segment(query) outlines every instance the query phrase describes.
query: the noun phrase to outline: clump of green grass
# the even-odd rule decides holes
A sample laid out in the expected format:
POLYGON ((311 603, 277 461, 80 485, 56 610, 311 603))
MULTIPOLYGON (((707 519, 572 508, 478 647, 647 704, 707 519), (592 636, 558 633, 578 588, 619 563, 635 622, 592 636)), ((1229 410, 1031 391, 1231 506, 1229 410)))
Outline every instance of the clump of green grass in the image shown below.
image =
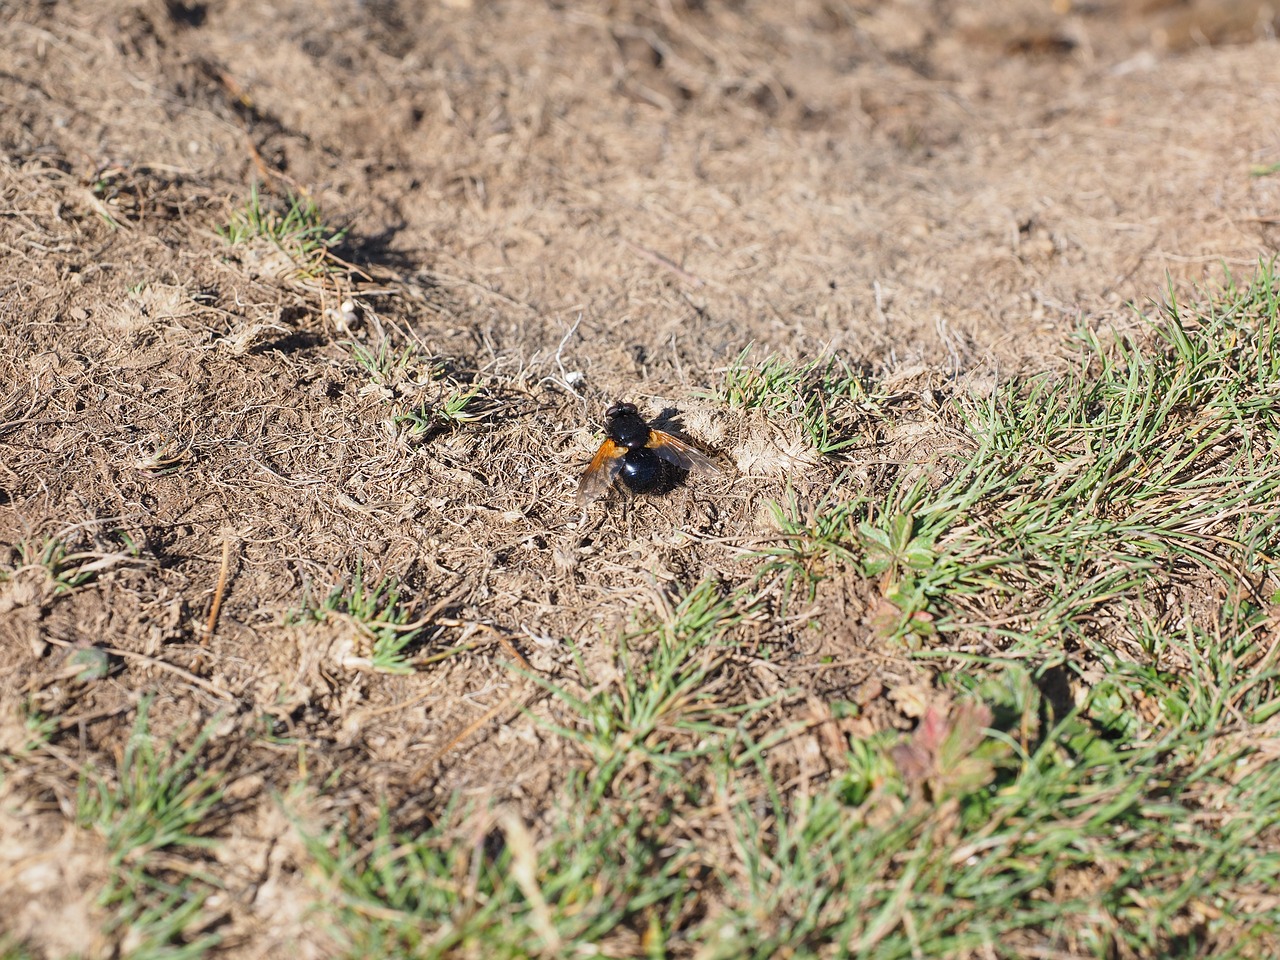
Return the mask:
POLYGON ((262 242, 269 244, 291 263, 296 279, 318 279, 346 269, 335 257, 334 252, 346 236, 347 230, 331 227, 325 220, 317 204, 307 196, 289 191, 278 206, 265 202, 256 183, 251 186, 249 196, 241 208, 231 213, 227 224, 218 231, 227 243, 234 246, 262 242))
POLYGON ((937 629, 954 633, 986 621, 980 629, 1015 645, 1087 633, 1104 610, 1127 598, 1138 599, 1200 573, 1225 580, 1245 580, 1264 569, 1280 528, 1280 460, 1275 453, 1279 415, 1272 388, 1280 368, 1275 285, 1268 272, 1249 291, 1230 290, 1195 320, 1184 320, 1176 306, 1149 328, 1150 344, 1104 343, 1087 331, 1080 335, 1080 358, 1069 372, 1001 386, 986 397, 961 395, 953 401, 973 443, 915 481, 902 478, 877 500, 883 505, 833 504, 823 510, 827 531, 795 536, 808 528, 794 509, 785 512, 784 541, 771 560, 811 569, 815 557, 856 563, 867 577, 885 577, 885 594, 901 611, 896 631, 910 631, 923 612, 937 629))
POLYGON ((935 544, 937 530, 920 527, 913 513, 880 509, 868 495, 845 499, 832 495, 804 505, 793 494, 787 503, 769 505, 778 531, 775 543, 755 551, 763 561, 757 573, 758 582, 780 577, 784 602, 800 589, 812 601, 819 581, 853 567, 877 581, 880 591, 900 615, 893 623, 893 633, 926 636, 933 632, 932 615, 928 613, 929 600, 936 590, 935 580, 950 575, 950 568, 943 565, 935 544))
POLYGON ((866 513, 866 502, 860 498, 845 501, 834 495, 804 504, 792 492, 785 503, 770 503, 769 508, 778 533, 774 543, 762 547, 755 552, 762 562, 758 571, 758 580, 763 581, 775 576, 781 577, 783 602, 803 586, 807 599, 812 599, 818 582, 854 559, 855 554, 850 545, 857 519, 866 513))
POLYGON ((573 778, 546 833, 536 834, 511 811, 449 812, 437 826, 419 834, 395 834, 385 816, 371 839, 360 844, 341 833, 311 840, 311 852, 335 894, 329 901, 337 936, 346 941, 345 955, 423 957, 481 956, 497 958, 588 955, 597 944, 613 943, 624 956, 654 955, 660 941, 650 932, 677 928, 683 907, 697 898, 686 870, 697 863, 696 851, 665 846, 673 831, 670 817, 653 817, 647 808, 624 797, 602 801, 592 799, 580 778, 573 778))
POLYGON ((48 537, 39 544, 23 540, 17 543, 20 568, 43 569, 55 594, 67 593, 95 579, 98 571, 93 566, 99 558, 90 555, 71 551, 63 540, 55 537, 48 537))
POLYGON ((362 563, 358 562, 349 581, 337 584, 318 605, 305 600, 301 611, 293 617, 294 621, 339 622, 349 626, 355 636, 355 652, 344 660, 344 666, 390 674, 409 674, 415 670, 407 651, 422 634, 425 625, 410 623, 412 608, 401 601, 400 580, 393 576, 384 576, 371 585, 365 581, 362 563))
POLYGON ((1185 323, 1175 306, 1152 330, 1152 348, 1120 343, 1107 347, 1090 334, 1082 334, 1083 357, 1076 370, 1063 377, 1042 377, 1024 387, 1010 385, 968 408, 969 432, 978 445, 951 482, 935 494, 917 485, 902 501, 936 537, 939 551, 957 571, 945 588, 970 593, 979 589, 1004 597, 1008 607, 1033 611, 1039 636, 1082 633, 1101 609, 1121 596, 1137 597, 1199 570, 1219 579, 1236 580, 1251 576, 1280 531, 1280 463, 1274 442, 1280 421, 1271 386, 1280 366, 1275 289, 1266 275, 1252 289, 1209 306, 1203 317, 1185 323))
POLYGON ((805 362, 790 362, 773 355, 754 362, 749 359, 752 350, 748 346, 727 370, 715 394, 716 400, 733 409, 760 410, 770 416, 799 424, 802 434, 819 454, 831 457, 865 441, 857 428, 858 420, 865 416, 872 402, 863 376, 838 357, 824 357, 805 362))
POLYGON ((1157 621, 1136 609, 1123 624, 1125 645, 1137 656, 1115 656, 1095 643, 1092 648, 1107 666, 1106 676, 1094 687, 1095 709, 1104 712, 1109 731, 1127 738, 1148 739, 1169 726, 1213 729, 1236 721, 1262 725, 1280 712, 1280 667, 1272 653, 1266 609, 1245 601, 1227 599, 1218 606, 1215 619, 1204 625, 1187 616, 1176 626, 1166 621, 1157 621))
POLYGON ((708 945, 700 955, 721 958, 815 957, 828 955, 1013 957, 1052 952, 1075 956, 1233 955, 1262 956, 1273 943, 1277 911, 1261 915, 1249 906, 1280 861, 1265 827, 1280 810, 1280 774, 1248 749, 1227 750, 1208 764, 1182 765, 1205 751, 1205 733, 1188 727, 1136 748, 1103 739, 1087 713, 1071 714, 1028 743, 1016 736, 1020 729, 1036 730, 1040 706, 1032 688, 1023 715, 1008 730, 979 731, 968 771, 942 797, 912 794, 886 773, 877 789, 854 791, 862 802, 851 805, 844 780, 798 802, 771 786, 765 805, 727 776, 721 791, 733 808, 739 858, 721 862, 722 903, 700 932, 708 945), (1221 818, 1208 813, 1222 799, 1232 812, 1221 818), (1236 782, 1234 769, 1248 769, 1248 788, 1236 782), (991 744, 999 749, 973 762, 991 744))
POLYGON ((411 376, 415 376, 419 382, 430 382, 443 372, 438 362, 426 356, 416 344, 411 343, 399 348, 394 347, 390 337, 382 337, 376 349, 355 341, 349 341, 353 360, 364 371, 370 385, 382 387, 390 387, 411 376))
MULTIPOLYGON (((1263 903, 1280 859, 1269 834, 1280 813, 1280 774, 1254 743, 1220 743, 1231 721, 1204 730, 1189 723, 1142 744, 1107 737, 1106 708, 1085 707, 1053 720, 1030 672, 1013 665, 1005 675, 971 683, 970 698, 940 712, 909 738, 888 734, 852 744, 849 771, 803 794, 772 779, 768 742, 754 742, 740 725, 708 725, 682 765, 642 760, 634 742, 628 751, 648 775, 598 790, 599 766, 568 778, 548 820, 537 831, 505 811, 448 811, 436 826, 420 834, 394 834, 385 816, 371 841, 360 842, 339 832, 312 843, 349 956, 574 955, 600 951, 623 956, 689 955, 708 958, 994 956, 1058 953, 1075 956, 1268 955, 1280 911, 1263 903), (688 772, 703 766, 716 772, 713 787, 690 791, 688 772)), ((622 737, 633 708, 622 698, 594 703, 584 716, 608 714, 622 737)), ((677 737, 672 724, 658 723, 649 745, 677 737)))
POLYGON ((56 595, 66 594, 97 579, 101 574, 120 565, 136 562, 141 552, 131 537, 122 531, 117 531, 114 536, 121 541, 122 550, 74 549, 66 536, 49 536, 39 542, 24 540, 17 541, 18 566, 0 575, 4 577, 13 577, 23 571, 41 571, 51 591, 56 595))
POLYGON ((482 392, 479 385, 468 388, 455 384, 445 388, 435 402, 414 409, 395 418, 396 423, 406 425, 410 439, 420 441, 429 439, 441 433, 471 425, 482 421, 491 414, 492 409, 482 409, 476 402, 482 392))
POLYGON ((700 582, 666 612, 621 635, 618 642, 619 680, 602 688, 589 682, 585 666, 574 650, 587 695, 576 695, 566 686, 540 680, 567 709, 570 722, 552 725, 551 729, 577 744, 593 762, 589 782, 593 795, 605 795, 623 772, 641 766, 678 780, 687 766, 724 747, 720 741, 766 705, 765 701, 728 705, 717 694, 715 676, 734 646, 728 639, 734 628, 753 616, 753 605, 741 594, 726 591, 714 580, 700 582))
POLYGON ((215 842, 207 835, 208 820, 222 800, 222 774, 201 764, 204 748, 213 734, 213 724, 206 725, 189 748, 179 754, 171 741, 158 750, 147 724, 150 700, 143 700, 114 777, 87 776, 81 783, 77 807, 77 825, 97 831, 104 838, 112 873, 99 903, 111 911, 107 934, 127 945, 130 957, 193 958, 202 956, 220 940, 216 934, 202 932, 204 904, 215 882, 198 870, 186 868, 180 877, 174 877, 171 865, 187 851, 208 848, 215 842))
MULTIPOLYGON (((1230 286, 1194 314, 1173 303, 1141 339, 1108 344, 1084 331, 1073 370, 953 399, 973 442, 920 479, 906 472, 883 494, 778 507, 781 538, 762 568, 810 586, 821 575, 856 575, 872 579, 896 616, 885 632, 929 644, 920 653, 953 665, 968 686, 1012 670, 1007 657, 1088 677, 1083 705, 1041 737, 1017 739, 1016 764, 1000 766, 991 786, 851 838, 839 802, 863 807, 894 798, 887 743, 852 744, 849 773, 835 794, 816 797, 798 811, 775 800, 773 834, 760 830, 759 806, 742 805, 743 836, 760 833, 769 855, 733 883, 740 900, 723 929, 740 931, 715 956, 817 955, 830 946, 879 956, 1016 954, 1025 941, 1073 955, 1272 955, 1280 912, 1247 910, 1280 858, 1269 825, 1280 811, 1280 780, 1250 730, 1280 713, 1280 676, 1264 597, 1280 529, 1280 419, 1273 398, 1280 367, 1280 292, 1269 268, 1244 290, 1230 286), (1229 794, 1231 814, 1210 812, 1229 794)), ((1023 707, 1023 722, 1001 730, 1033 729, 1046 708, 1023 707)))
POLYGON ((0 744, 0 769, 4 768, 9 760, 20 762, 35 754, 49 742, 59 727, 59 718, 42 713, 30 700, 14 704, 9 708, 13 715, 11 720, 5 723, 7 737, 0 744))
POLYGON ((348 341, 354 361, 364 372, 369 385, 363 391, 380 394, 388 400, 413 397, 415 403, 408 411, 394 416, 394 423, 405 427, 406 436, 413 441, 428 440, 442 433, 479 423, 491 414, 493 408, 480 402, 483 386, 479 381, 465 385, 447 373, 447 364, 427 354, 414 341, 396 348, 390 336, 382 336, 376 349, 355 341, 348 341), (416 402, 425 393, 431 393, 431 399, 426 402, 416 402))
MULTIPOLYGON (((566 711, 569 720, 551 727, 577 744, 590 759, 589 767, 567 777, 548 830, 539 835, 508 811, 446 811, 438 826, 416 836, 393 834, 386 816, 371 841, 360 843, 339 832, 313 842, 312 853, 340 894, 331 901, 350 956, 384 955, 438 957, 478 952, 490 957, 570 956, 610 942, 624 955, 665 955, 667 936, 679 936, 699 896, 694 880, 709 869, 697 844, 681 834, 680 807, 697 799, 701 783, 690 771, 709 767, 741 742, 742 727, 764 704, 726 704, 716 693, 716 676, 730 647, 728 636, 755 613, 742 598, 707 580, 618 639, 620 677, 605 688, 578 695, 562 684, 544 683, 566 711)), ((579 658, 584 684, 592 685, 579 658)))

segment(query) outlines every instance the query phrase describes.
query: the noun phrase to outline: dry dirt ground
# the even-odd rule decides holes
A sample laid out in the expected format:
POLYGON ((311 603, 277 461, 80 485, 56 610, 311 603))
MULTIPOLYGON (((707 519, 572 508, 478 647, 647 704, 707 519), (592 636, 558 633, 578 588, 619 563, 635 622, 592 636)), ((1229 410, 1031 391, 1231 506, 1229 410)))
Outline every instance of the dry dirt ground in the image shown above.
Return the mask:
MULTIPOLYGON (((508 665, 555 674, 571 637, 603 672, 618 630, 709 576, 740 584, 753 574, 747 551, 772 535, 767 501, 830 484, 839 467, 806 454, 790 426, 729 410, 711 394, 743 348, 795 358, 837 354, 901 397, 870 430, 880 441, 845 457, 855 480, 930 438, 929 391, 1056 366, 1076 325, 1127 328, 1137 304, 1273 256, 1280 238, 1280 177, 1254 175, 1280 158, 1280 57, 1272 8, 1256 3, 841 2, 550 2, 10 0, 0 13, 0 523, 0 736, 15 743, 27 709, 58 718, 54 761, 8 771, 0 827, 0 916, 48 956, 98 952, 91 895, 105 868, 100 853, 68 826, 80 767, 118 755, 146 692, 156 733, 189 735, 211 716, 238 814, 220 829, 228 954, 324 953, 303 934, 303 883, 276 796, 300 780, 297 747, 275 748, 263 725, 306 745, 309 782, 329 782, 324 802, 355 824, 383 799, 406 816, 431 816, 452 794, 517 801, 532 818, 572 754, 519 709, 549 709, 508 665), (619 396, 669 418, 727 468, 657 499, 597 503, 584 517, 572 498, 607 402, 619 396), (394 574, 415 617, 430 615, 418 657, 465 648, 398 678, 361 670, 342 621, 298 622, 297 611, 351 577, 358 563, 369 580, 394 574), (325 270, 305 276, 267 243, 230 244, 222 233, 256 187, 267 203, 303 195, 346 233, 325 270), (414 435, 398 417, 475 386, 480 421, 414 435), (93 578, 62 592, 32 556, 55 537, 93 578), (353 353, 386 345, 413 360, 374 384, 353 353), (111 652, 109 676, 84 683, 67 656, 93 644, 111 652)), ((865 606, 869 588, 851 581, 820 596, 821 640, 778 614, 758 625, 774 666, 744 678, 755 694, 798 689, 797 706, 927 682, 925 669, 877 642, 865 606), (820 656, 847 668, 805 671, 820 656)), ((864 715, 878 726, 909 725, 887 694, 864 715)))

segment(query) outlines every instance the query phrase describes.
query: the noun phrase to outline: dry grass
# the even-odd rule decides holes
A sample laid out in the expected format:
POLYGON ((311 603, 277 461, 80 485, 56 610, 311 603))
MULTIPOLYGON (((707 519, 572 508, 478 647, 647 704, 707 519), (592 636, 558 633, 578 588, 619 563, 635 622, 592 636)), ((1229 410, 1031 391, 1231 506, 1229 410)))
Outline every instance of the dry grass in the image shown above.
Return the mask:
MULTIPOLYGON (((963 802, 930 804, 950 783, 923 742, 901 837, 884 830, 865 861, 828 860, 813 878, 787 873, 784 854, 837 848, 825 827, 896 777, 887 748, 958 698, 957 664, 1002 653, 1046 664, 1007 640, 1052 592, 1035 564, 1008 563, 1000 592, 948 599, 924 573, 998 551, 983 518, 924 535, 900 516, 946 486, 979 446, 967 406, 1030 374, 1072 375, 1076 326, 1146 336, 1126 304, 1274 253, 1279 177, 1249 173, 1273 161, 1276 63, 1263 8, 1132 12, 1104 5, 1060 16, 1024 2, 987 14, 910 6, 621 4, 602 10, 456 4, 425 12, 399 4, 230 4, 17 4, 0 30, 9 59, 0 119, 0 701, 0 888, 0 947, 14 955, 201 954, 326 956, 381 935, 405 945, 404 909, 461 956, 452 922, 484 938, 486 909, 529 910, 508 949, 596 942, 614 955, 696 955, 691 932, 724 917, 723 955, 740 955, 752 910, 777 948, 822 942, 839 901, 801 922, 806 897, 865 871, 901 885, 940 866, 902 858, 920 840, 954 868, 983 846, 961 827, 963 802), (129 769, 165 774, 204 735, 192 762, 220 772, 215 810, 193 835, 136 855, 138 910, 171 897, 198 908, 169 931, 103 906, 129 769), (658 498, 614 497, 581 513, 572 496, 607 401, 624 396, 707 450, 727 469, 658 498), (472 912, 430 914, 353 886, 369 855, 404 832, 423 837, 472 912), (600 873, 630 912, 556 912, 593 895, 570 851, 636 835, 644 856, 600 873), (485 849, 505 848, 515 885, 494 885, 485 849), (308 910, 339 901, 351 912, 318 931, 308 910), (566 797, 587 812, 566 826, 555 811, 566 797), (138 754, 140 715, 159 747, 138 754), (1239 46, 1188 48, 1191 35, 1239 46)), ((1161 648, 1183 609, 1198 629, 1220 629, 1221 583, 1235 579, 1268 598, 1238 546, 1230 517, 1196 515, 1218 538, 1146 594, 1151 621, 1071 608, 1092 651, 1161 648)), ((847 935, 867 953, 911 940, 905 896, 864 889, 870 924, 847 935)), ((1081 903, 1131 868, 1117 861, 1041 877, 1054 903, 1081 903)), ((1146 950, 1123 908, 1097 943, 1054 941, 1071 955, 1146 950)), ((1136 667, 1115 702, 1171 711, 1161 676, 1136 667)), ((1259 810, 1217 782, 1186 785, 1186 811, 1259 810)), ((1001 949, 1047 949, 1042 920, 1012 911, 1001 949)), ((1184 943, 1210 944, 1214 905, 1176 903, 1184 943)), ((1226 677, 1183 636, 1179 675, 1226 677)), ((1048 833, 1046 810, 1007 807, 1002 824, 1048 833)), ((1271 911, 1252 873, 1230 890, 1271 911)), ((1228 712, 1259 708, 1257 690, 1232 689, 1228 712)), ((1113 785, 1072 781, 1063 791, 1105 797, 1113 785)), ((1031 693, 1008 708, 1039 724, 1031 693)), ((1240 631, 1262 645, 1272 629, 1250 620, 1240 631)), ((1225 477, 1213 495, 1248 499, 1225 477)), ((1001 833, 1008 858, 1034 855, 1001 833)))

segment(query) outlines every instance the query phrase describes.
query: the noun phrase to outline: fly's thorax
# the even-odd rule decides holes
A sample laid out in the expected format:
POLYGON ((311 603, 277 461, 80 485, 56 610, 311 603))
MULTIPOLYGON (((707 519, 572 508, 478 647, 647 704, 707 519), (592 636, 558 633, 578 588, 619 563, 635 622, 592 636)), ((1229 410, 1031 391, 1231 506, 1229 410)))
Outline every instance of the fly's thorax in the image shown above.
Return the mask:
POLYGON ((650 436, 650 426, 632 409, 617 413, 609 419, 607 426, 607 435, 616 443, 629 449, 643 447, 648 443, 650 436))

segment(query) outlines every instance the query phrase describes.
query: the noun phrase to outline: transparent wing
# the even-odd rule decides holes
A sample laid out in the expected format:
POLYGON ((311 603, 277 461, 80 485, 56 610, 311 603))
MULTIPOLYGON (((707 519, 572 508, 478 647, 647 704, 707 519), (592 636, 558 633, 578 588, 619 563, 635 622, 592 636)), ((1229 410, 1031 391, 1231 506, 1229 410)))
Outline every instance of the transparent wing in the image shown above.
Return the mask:
POLYGON ((715 474, 720 472, 720 468, 710 459, 687 443, 663 431, 651 428, 648 446, 664 459, 687 471, 691 474, 715 474))
POLYGON ((626 449, 610 439, 605 439, 581 478, 577 494, 577 501, 581 506, 585 506, 606 492, 615 480, 623 464, 623 459, 626 449))

